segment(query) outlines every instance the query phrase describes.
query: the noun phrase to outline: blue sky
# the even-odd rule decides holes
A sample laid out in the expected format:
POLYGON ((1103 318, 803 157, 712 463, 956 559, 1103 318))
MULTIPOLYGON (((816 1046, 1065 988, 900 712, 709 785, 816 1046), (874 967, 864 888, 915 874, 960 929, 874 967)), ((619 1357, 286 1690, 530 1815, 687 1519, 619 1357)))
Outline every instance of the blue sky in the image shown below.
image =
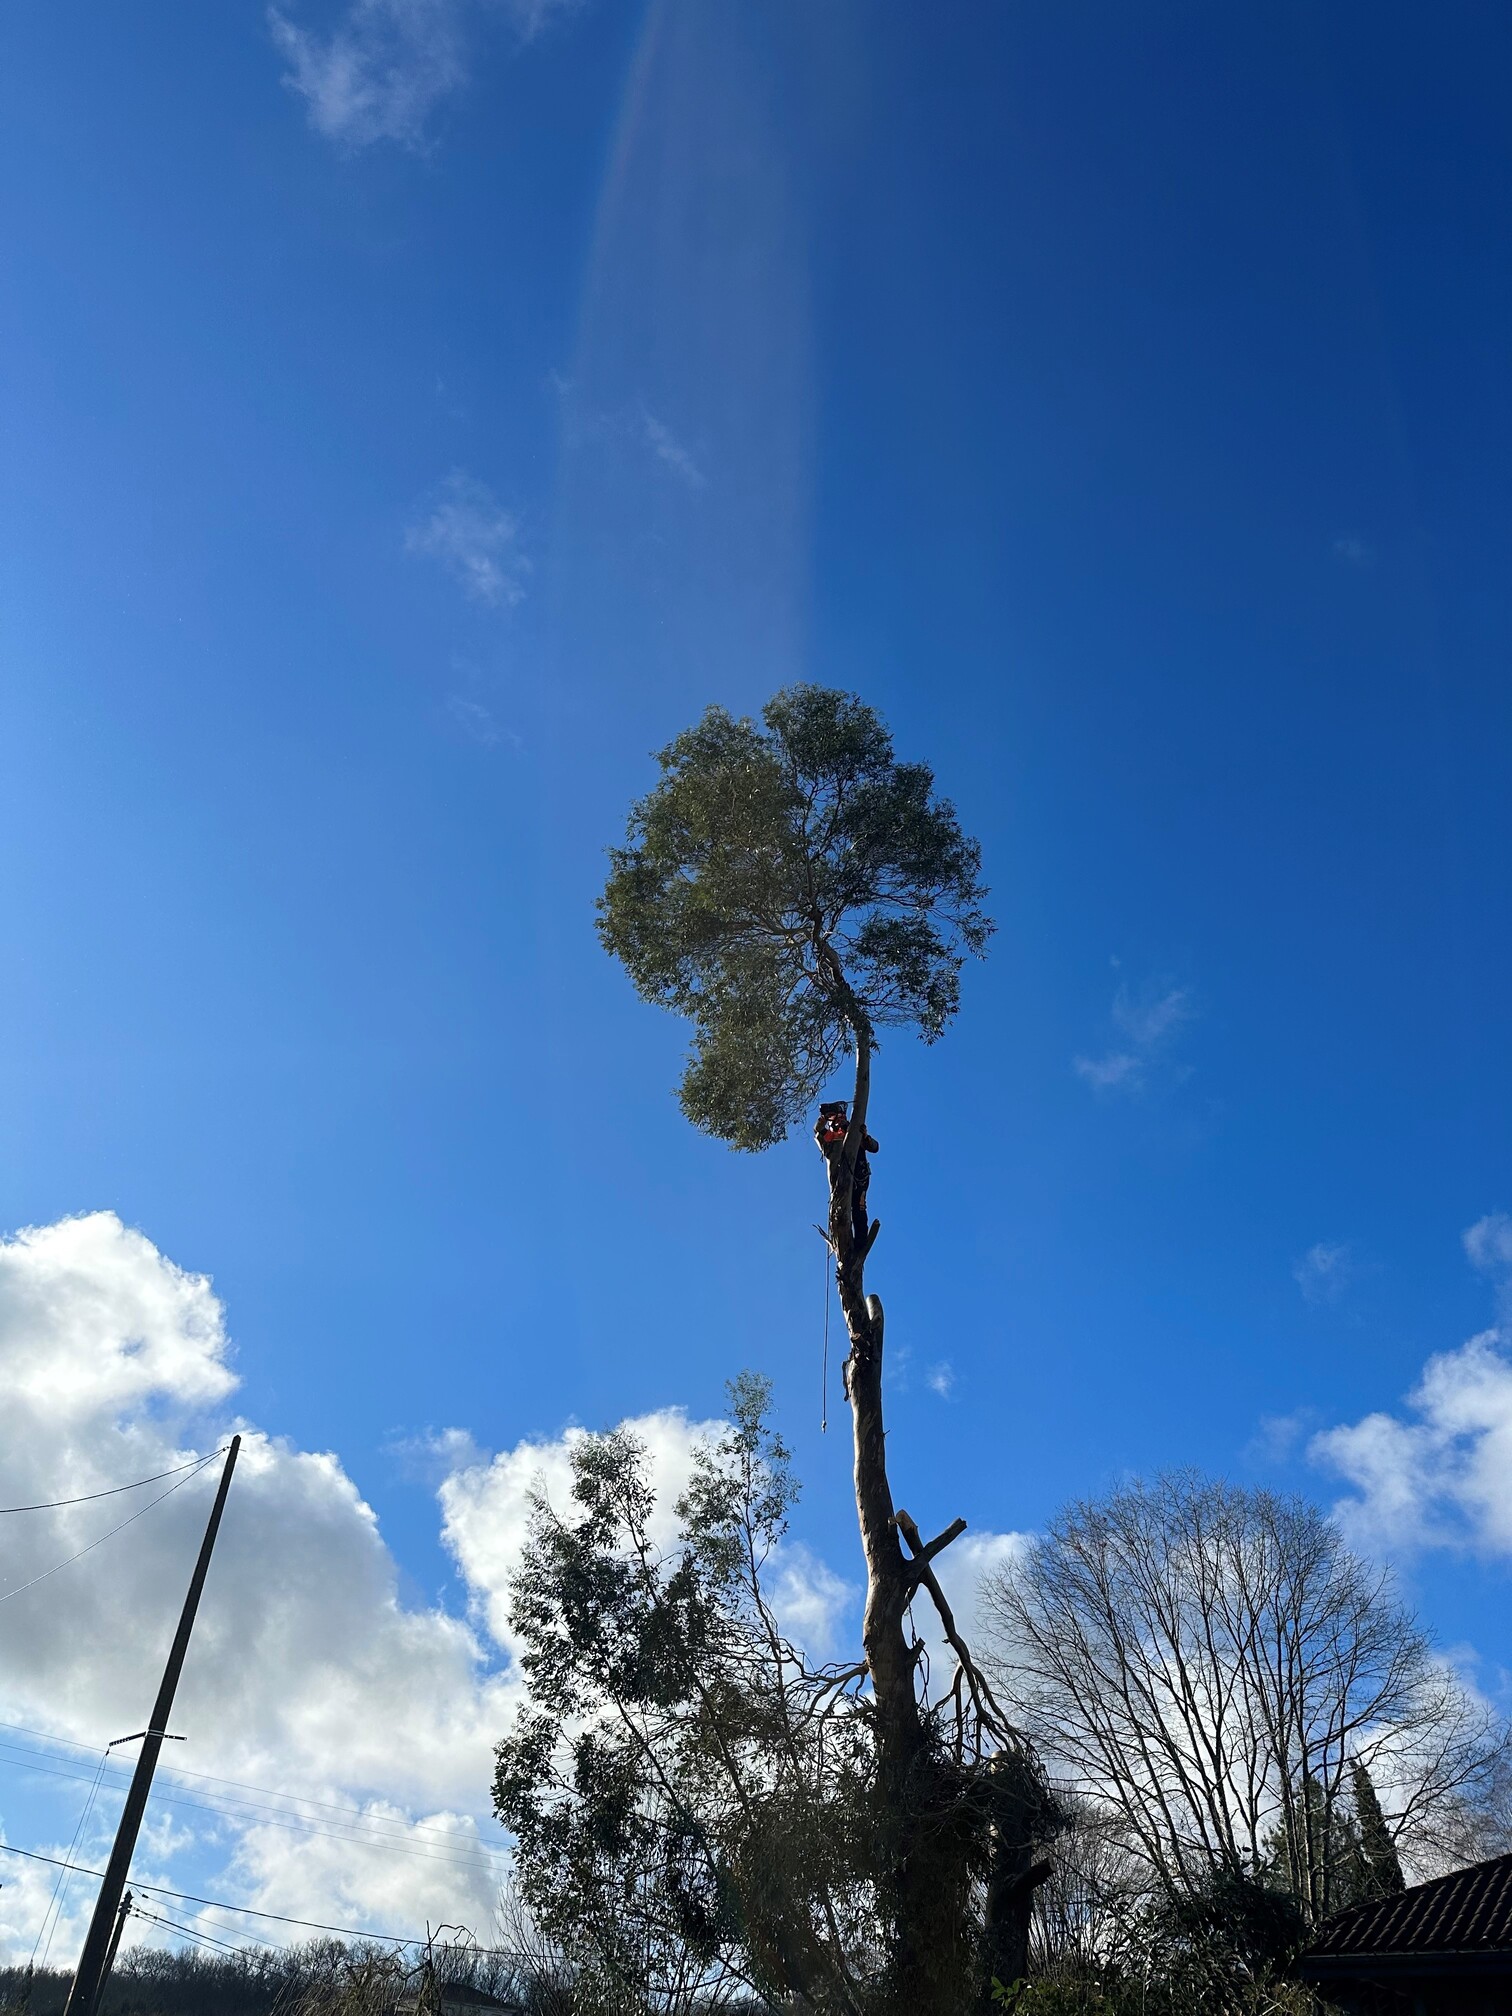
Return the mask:
MULTIPOLYGON (((887 1045, 875 1090, 877 1283, 889 1306, 895 1487, 921 1522, 1018 1532, 1125 1472, 1181 1462, 1355 1500, 1362 1535, 1393 1548, 1430 1624, 1500 1690, 1512 1521, 1481 1477, 1512 1430, 1497 1332, 1464 1374, 1482 1412, 1407 1400, 1428 1361, 1507 1321, 1509 1167, 1509 384, 1512 27, 1499 7, 1064 4, 703 8, 691 0, 377 0, 91 9, 16 0, 3 30, 0 862, 0 1228, 110 1210, 222 1299, 244 1416, 297 1451, 331 1451, 376 1516, 406 1603, 459 1615, 478 1590, 441 1538, 431 1431, 486 1452, 673 1407, 707 1419, 742 1365, 768 1371, 805 1483, 803 1539, 843 1577, 856 1574, 843 1417, 818 1434, 823 1275, 811 1144, 744 1160, 689 1131, 672 1101, 683 1032, 639 1003, 593 939, 592 900, 653 751, 713 700, 742 711, 799 677, 863 692, 980 835, 1000 929, 945 1043, 887 1045)), ((1 1807, 10 1841, 62 1821, 25 1803, 1 1807)))

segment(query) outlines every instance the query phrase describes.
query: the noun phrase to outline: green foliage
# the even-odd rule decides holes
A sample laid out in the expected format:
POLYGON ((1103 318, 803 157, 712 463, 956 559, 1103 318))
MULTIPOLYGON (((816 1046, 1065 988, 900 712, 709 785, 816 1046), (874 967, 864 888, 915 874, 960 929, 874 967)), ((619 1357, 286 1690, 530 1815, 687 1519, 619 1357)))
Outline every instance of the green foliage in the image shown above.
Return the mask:
POLYGON ((1117 2005, 1105 1993, 1101 1982, 1093 1979, 1018 1979, 1006 1985, 994 1977, 990 1998, 992 2005, 1007 2012, 1009 2016, 1103 2016, 1106 2011, 1111 2016, 1117 2005))
POLYGON ((1388 1826, 1367 1766, 1357 1758, 1351 1766, 1351 1789, 1360 1863, 1359 1896, 1363 1901, 1401 1893, 1406 1885, 1394 1838, 1388 1826))
POLYGON ((679 1097, 693 1123, 742 1150, 778 1142, 816 1096, 842 1056, 881 1026, 906 1026, 934 1041, 958 1008, 960 971, 967 955, 980 955, 993 928, 983 909, 979 846, 963 834, 952 804, 936 796, 929 767, 898 762, 880 716, 858 698, 809 684, 778 692, 757 723, 715 707, 659 754, 661 782, 631 810, 626 846, 610 850, 611 873, 599 905, 600 939, 625 965, 641 997, 691 1018, 696 1032, 679 1097))
POLYGON ((1289 1888, 1270 1879, 1265 1871, 1219 1863, 1187 1895, 1160 1908, 1165 1944, 1172 1959, 1188 1958, 1198 1969, 1262 1983, 1283 1969, 1305 1940, 1306 1923, 1300 1904, 1289 1888))
POLYGON ((821 2009, 860 1936, 869 1752, 864 1717, 831 1677, 809 1673, 776 1625, 760 1577, 783 1533, 795 1490, 785 1448, 765 1423, 766 1383, 746 1376, 731 1388, 732 1423, 712 1446, 700 1448, 668 1542, 648 1477, 645 1450, 624 1432, 582 1438, 573 1448, 570 1510, 537 1499, 511 1606, 530 1703, 496 1753, 495 1808, 516 1839, 520 1888, 541 1931, 584 1960, 610 2007, 747 1987, 774 1994, 802 1984, 821 2009))

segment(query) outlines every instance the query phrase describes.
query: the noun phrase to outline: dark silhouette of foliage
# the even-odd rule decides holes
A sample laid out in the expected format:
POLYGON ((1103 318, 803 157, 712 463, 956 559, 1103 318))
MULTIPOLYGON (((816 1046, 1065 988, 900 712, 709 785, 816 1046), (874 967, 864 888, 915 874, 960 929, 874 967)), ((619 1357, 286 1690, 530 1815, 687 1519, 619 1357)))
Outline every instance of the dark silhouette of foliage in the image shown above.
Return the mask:
POLYGON ((611 851, 612 871, 598 909, 601 941, 623 962, 642 997, 690 1018, 696 1031, 680 1099, 693 1124, 741 1149, 758 1150, 783 1138, 864 1030, 910 1025, 932 1042, 956 1011, 963 959, 981 952, 992 927, 984 912, 979 847, 963 834, 951 803, 936 796, 929 766, 896 760, 888 731, 874 710, 852 695, 800 684, 775 695, 757 723, 715 707, 660 753, 661 781, 631 812, 626 845, 611 851))
POLYGON ((856 697, 805 684, 777 694, 756 722, 713 709, 661 754, 662 781, 634 808, 600 905, 599 932, 644 997, 690 1018, 695 1034, 680 1098, 694 1124, 744 1150, 778 1142, 844 1060, 854 1067, 849 1112, 828 1138, 819 1130, 828 1192, 827 1232, 848 1339, 843 1381, 852 1416, 856 1507, 867 1575, 860 1668, 869 1684, 872 1945, 883 1969, 874 2004, 914 2016, 944 2016, 987 2003, 992 1976, 1025 1954, 1035 1848, 1054 1811, 1030 1755, 1002 1714, 953 1617, 933 1563, 966 1527, 959 1517, 930 1541, 891 1496, 883 1415, 883 1308, 864 1276, 881 1225, 868 1209, 871 1068, 879 1030, 908 1026, 932 1042, 957 1010, 961 969, 990 936, 978 851, 923 764, 899 762, 878 714, 856 697), (925 1699, 912 1605, 923 1594, 932 1604, 957 1666, 941 1695, 925 1699))
POLYGON ((1358 1895, 1361 1900, 1372 1900, 1399 1893, 1406 1887, 1395 1839, 1388 1825, 1368 1769, 1360 1759, 1354 1759, 1351 1766, 1351 1791, 1361 1867, 1358 1895))
POLYGON ((857 1670, 811 1669, 782 1633, 763 1587, 763 1573, 783 1533, 795 1489, 785 1448, 765 1423, 766 1383, 746 1375, 731 1387, 731 1425, 713 1446, 698 1449, 670 1542, 646 1473, 645 1450, 624 1432, 583 1438, 573 1447, 570 1508, 537 1499, 513 1595, 512 1627, 519 1637, 530 1705, 496 1751, 495 1808, 516 1839, 522 1892, 540 1928, 580 1955, 612 2007, 680 1992, 720 2006, 747 1991, 803 1994, 813 2008, 856 2009, 851 1976, 867 1944, 867 1722, 853 1692, 857 1670))

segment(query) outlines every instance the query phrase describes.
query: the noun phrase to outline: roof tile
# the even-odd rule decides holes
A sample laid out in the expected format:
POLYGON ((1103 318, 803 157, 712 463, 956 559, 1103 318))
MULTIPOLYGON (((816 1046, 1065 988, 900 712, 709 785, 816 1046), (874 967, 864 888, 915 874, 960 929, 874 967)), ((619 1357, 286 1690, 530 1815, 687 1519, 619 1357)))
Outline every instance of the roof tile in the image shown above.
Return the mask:
POLYGON ((1412 1887, 1396 1895, 1352 1907, 1326 1921, 1303 1957, 1305 1961, 1357 1955, 1512 1951, 1512 1857, 1509 1853, 1412 1887))

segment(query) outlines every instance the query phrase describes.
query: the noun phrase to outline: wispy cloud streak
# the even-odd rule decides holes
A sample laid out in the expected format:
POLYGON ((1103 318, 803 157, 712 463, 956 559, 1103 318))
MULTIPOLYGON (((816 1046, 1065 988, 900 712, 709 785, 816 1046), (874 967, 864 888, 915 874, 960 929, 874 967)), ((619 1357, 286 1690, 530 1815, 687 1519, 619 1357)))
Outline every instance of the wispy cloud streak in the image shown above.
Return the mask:
POLYGON ((1136 991, 1121 984, 1112 1003, 1111 1019, 1122 1040, 1097 1056, 1077 1055, 1073 1060, 1073 1070, 1096 1091, 1137 1091, 1145 1084, 1151 1064, 1195 1013, 1188 988, 1162 983, 1136 991))
POLYGON ((473 599, 489 604, 513 606, 523 599, 532 564, 518 548, 519 521, 502 506, 487 486, 461 471, 453 471, 429 512, 406 532, 406 550, 437 559, 473 599))
MULTIPOLYGON (((428 124, 439 105, 468 82, 466 16, 479 10, 478 0, 351 0, 344 13, 325 33, 300 24, 279 7, 270 7, 267 18, 273 41, 288 64, 283 83, 305 101, 311 125, 331 141, 353 150, 384 140, 417 150, 425 146, 428 124)), ((487 11, 509 17, 520 39, 528 41, 543 30, 554 16, 574 10, 579 0, 493 0, 487 11)))

